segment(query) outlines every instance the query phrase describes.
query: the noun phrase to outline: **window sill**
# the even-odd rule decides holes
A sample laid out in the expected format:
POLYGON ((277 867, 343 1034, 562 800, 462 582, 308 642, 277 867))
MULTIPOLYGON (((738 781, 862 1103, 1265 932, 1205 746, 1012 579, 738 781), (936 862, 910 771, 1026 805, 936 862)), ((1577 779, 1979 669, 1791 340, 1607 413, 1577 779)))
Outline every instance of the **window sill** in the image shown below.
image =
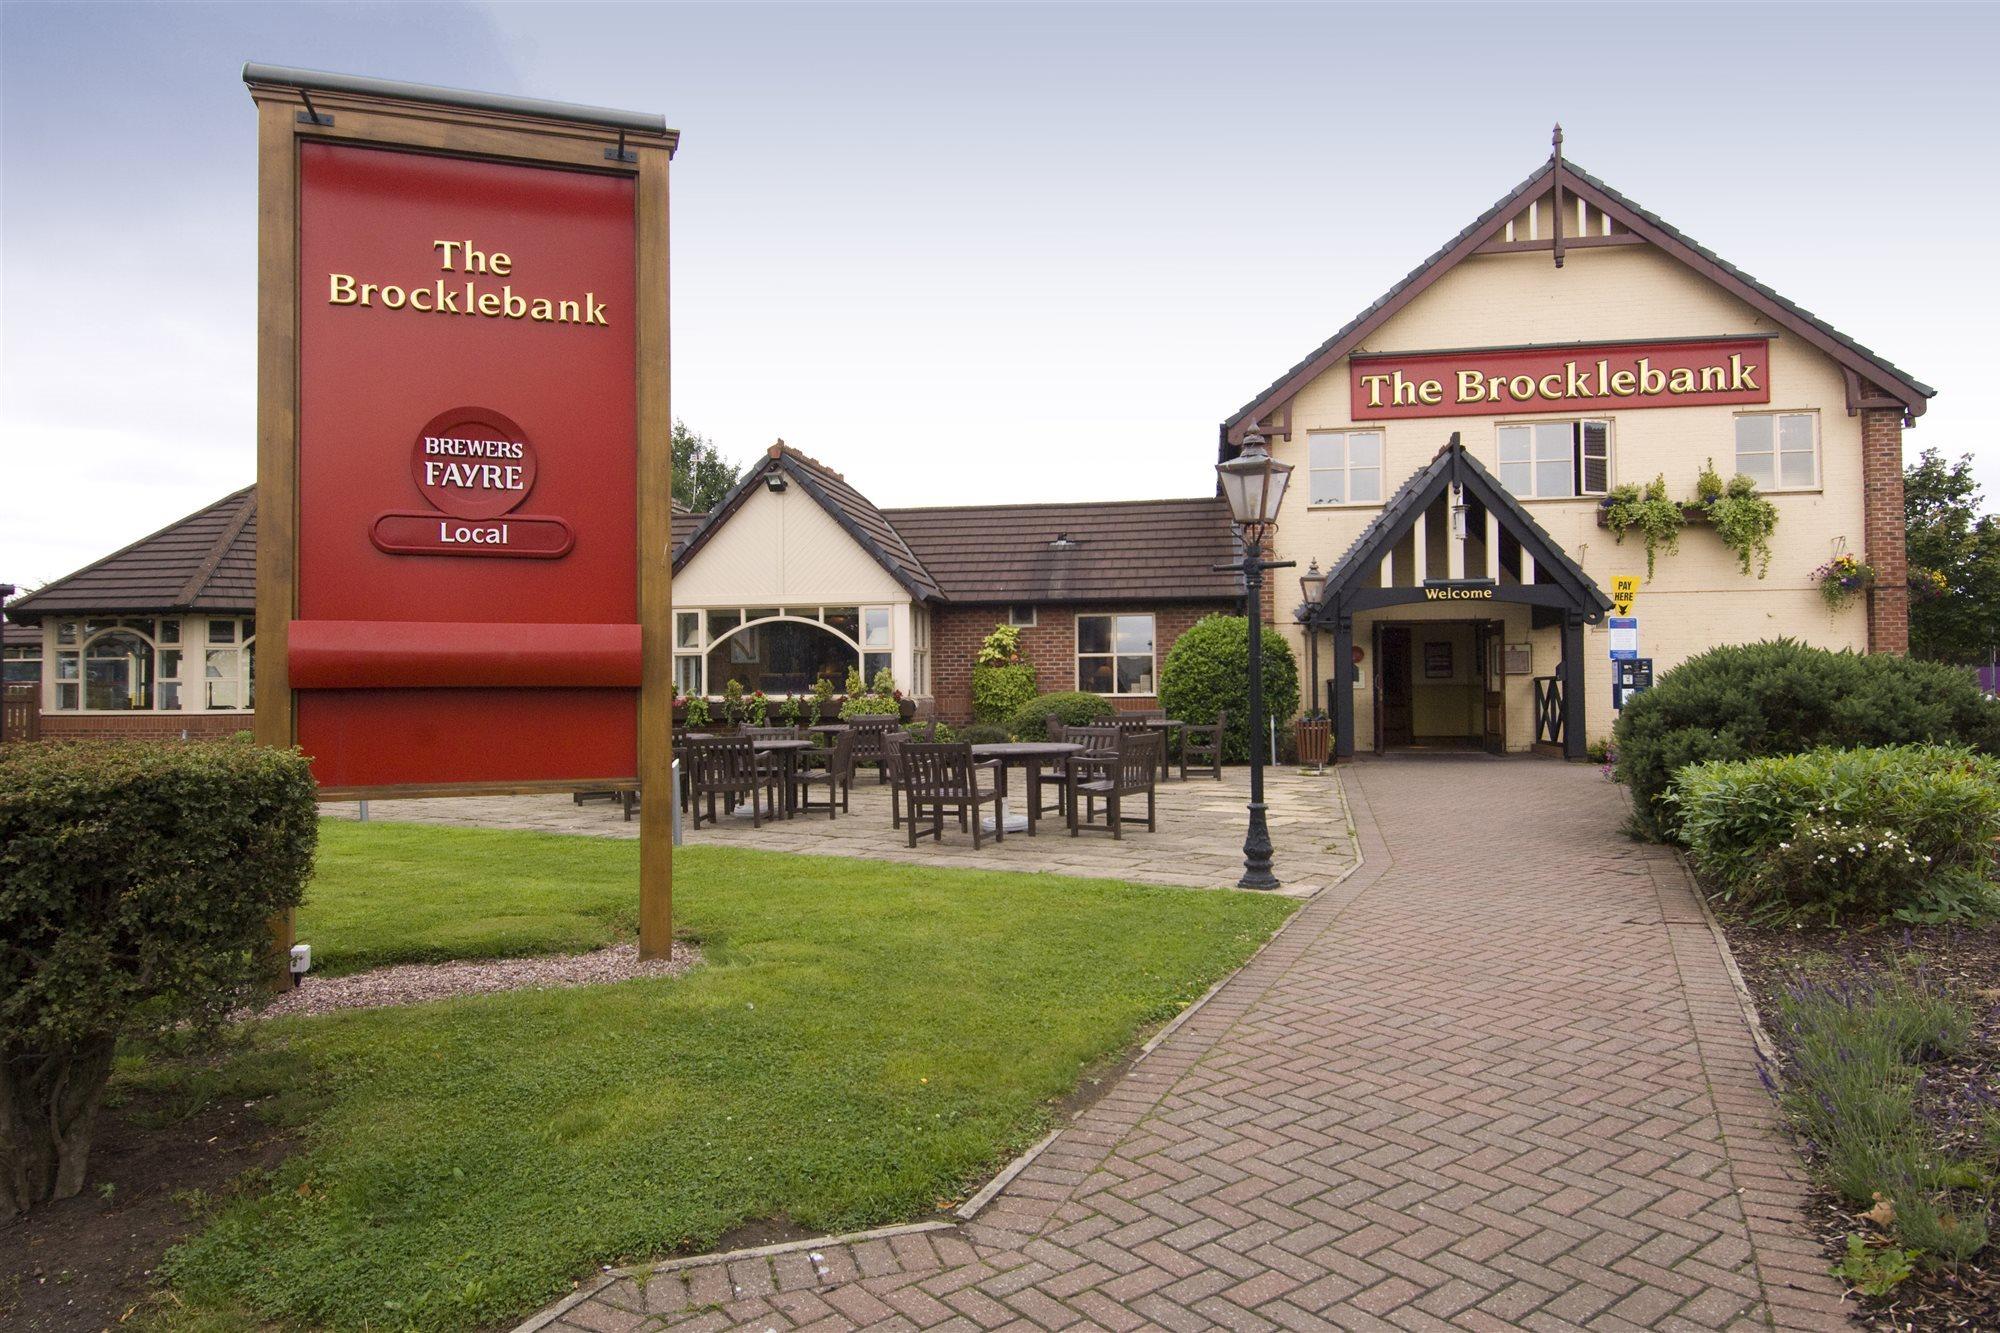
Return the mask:
POLYGON ((1385 502, 1380 500, 1369 501, 1335 502, 1312 504, 1307 505, 1308 512, 1381 509, 1385 502))

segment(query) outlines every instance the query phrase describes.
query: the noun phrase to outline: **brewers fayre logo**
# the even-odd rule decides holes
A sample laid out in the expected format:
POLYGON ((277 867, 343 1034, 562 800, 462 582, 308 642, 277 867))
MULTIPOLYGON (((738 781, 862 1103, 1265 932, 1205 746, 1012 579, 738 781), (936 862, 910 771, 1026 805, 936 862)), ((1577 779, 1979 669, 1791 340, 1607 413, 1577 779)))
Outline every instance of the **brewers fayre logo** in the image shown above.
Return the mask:
POLYGON ((574 533, 561 518, 515 514, 535 484, 539 468, 535 447, 518 425, 501 413, 469 406, 438 414, 419 431, 411 456, 411 478, 433 510, 382 513, 371 526, 371 539, 377 548, 390 554, 478 556, 553 559, 566 555, 574 546, 574 533))
POLYGON ((1509 413, 1769 403, 1769 339, 1763 336, 1669 342, 1358 355, 1350 360, 1351 418, 1356 421, 1420 417, 1505 415, 1509 413))

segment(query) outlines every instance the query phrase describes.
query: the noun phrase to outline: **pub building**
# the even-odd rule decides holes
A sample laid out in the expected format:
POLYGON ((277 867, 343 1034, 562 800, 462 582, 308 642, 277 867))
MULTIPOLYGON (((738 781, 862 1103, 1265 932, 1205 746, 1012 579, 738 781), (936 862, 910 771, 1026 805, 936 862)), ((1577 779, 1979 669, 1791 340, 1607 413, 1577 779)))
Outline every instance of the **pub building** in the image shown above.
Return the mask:
MULTIPOLYGON (((1614 723, 1612 593, 1622 576, 1636 576, 1636 654, 1660 672, 1715 644, 1788 636, 1825 647, 1901 653, 1908 646, 1900 439, 1933 391, 1562 158, 1558 149, 1534 174, 1221 425, 1222 460, 1255 443, 1292 468, 1272 552, 1325 579, 1305 601, 1266 587, 1266 611, 1293 641, 1313 705, 1333 715, 1337 754, 1438 746, 1579 756, 1614 723), (1697 517, 1648 578, 1643 543, 1607 529, 1602 501, 1617 487, 1663 478, 1672 499, 1694 501, 1697 476, 1710 461, 1721 476, 1748 475, 1779 512, 1767 571, 1750 573, 1697 517), (1867 596, 1830 609, 1812 571, 1844 552, 1875 569, 1867 596)), ((1215 569, 1241 554, 1224 501, 1214 495, 1168 500, 879 508, 828 466, 779 441, 710 513, 674 512, 674 679, 679 693, 719 696, 730 681, 777 696, 887 668, 924 713, 964 721, 978 644, 997 623, 1017 625, 1041 690, 1090 690, 1130 710, 1155 707, 1160 666, 1178 634, 1205 614, 1242 610, 1241 578, 1215 569)), ((202 735, 245 730, 254 701, 254 488, 242 491, 6 607, 11 623, 39 628, 39 644, 8 638, 9 679, 39 669, 41 735, 202 735)))

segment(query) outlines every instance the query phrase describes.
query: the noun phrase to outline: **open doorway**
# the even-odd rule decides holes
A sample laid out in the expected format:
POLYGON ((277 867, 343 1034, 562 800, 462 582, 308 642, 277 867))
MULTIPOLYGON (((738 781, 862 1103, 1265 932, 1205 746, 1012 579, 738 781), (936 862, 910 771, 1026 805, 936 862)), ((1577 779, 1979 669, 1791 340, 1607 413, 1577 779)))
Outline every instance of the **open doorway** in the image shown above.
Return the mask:
POLYGON ((1496 754, 1506 752, 1506 728, 1503 659, 1504 623, 1499 621, 1432 620, 1378 624, 1375 628, 1375 708, 1377 752, 1395 749, 1482 750, 1496 754))

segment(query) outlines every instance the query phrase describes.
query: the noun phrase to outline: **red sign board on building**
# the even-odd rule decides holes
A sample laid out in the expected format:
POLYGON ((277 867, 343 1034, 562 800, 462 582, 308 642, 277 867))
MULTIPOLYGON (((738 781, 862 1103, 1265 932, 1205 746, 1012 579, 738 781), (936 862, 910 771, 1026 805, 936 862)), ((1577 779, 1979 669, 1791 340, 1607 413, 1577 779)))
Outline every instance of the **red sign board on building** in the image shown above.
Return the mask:
POLYGON ((1531 413, 1767 403, 1770 399, 1768 337, 1754 336, 1659 342, 1594 344, 1358 355, 1350 359, 1351 419, 1358 421, 1426 417, 1490 416, 1531 413))

